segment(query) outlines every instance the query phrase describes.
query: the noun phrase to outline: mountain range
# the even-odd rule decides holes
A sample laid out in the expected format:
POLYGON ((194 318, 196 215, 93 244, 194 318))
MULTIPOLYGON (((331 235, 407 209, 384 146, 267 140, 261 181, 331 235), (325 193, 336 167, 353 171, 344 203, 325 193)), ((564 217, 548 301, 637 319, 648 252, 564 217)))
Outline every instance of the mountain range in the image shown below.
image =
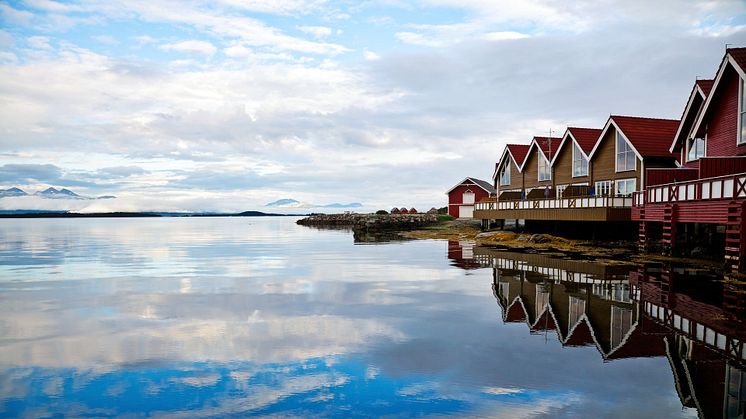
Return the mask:
POLYGON ((106 199, 112 199, 116 196, 108 195, 93 197, 89 197, 80 195, 66 188, 58 189, 51 187, 47 188, 47 189, 30 194, 17 187, 12 187, 8 189, 0 189, 0 198, 10 197, 31 196, 35 196, 47 199, 66 199, 83 200, 106 199))
POLYGON ((338 203, 326 204, 316 205, 318 204, 305 203, 289 198, 284 198, 265 204, 265 207, 284 208, 359 208, 363 206, 361 203, 350 203, 346 204, 338 203))

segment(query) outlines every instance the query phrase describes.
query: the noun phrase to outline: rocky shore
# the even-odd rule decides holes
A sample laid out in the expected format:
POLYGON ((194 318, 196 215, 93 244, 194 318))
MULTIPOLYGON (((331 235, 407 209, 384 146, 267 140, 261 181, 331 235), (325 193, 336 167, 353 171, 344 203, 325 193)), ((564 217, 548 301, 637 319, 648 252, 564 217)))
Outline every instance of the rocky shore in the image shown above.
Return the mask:
POLYGON ((314 215, 298 220, 297 224, 306 226, 325 227, 343 227, 350 228, 357 231, 394 231, 413 230, 431 226, 438 224, 439 220, 437 214, 391 214, 385 215, 367 214, 347 213, 345 214, 322 214, 314 215))

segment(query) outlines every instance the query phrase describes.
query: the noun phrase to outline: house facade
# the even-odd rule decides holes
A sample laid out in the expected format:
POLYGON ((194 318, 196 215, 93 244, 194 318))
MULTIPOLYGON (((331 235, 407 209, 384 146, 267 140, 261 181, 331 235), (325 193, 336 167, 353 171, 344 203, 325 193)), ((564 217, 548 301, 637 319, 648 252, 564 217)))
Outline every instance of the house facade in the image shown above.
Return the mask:
POLYGON ((494 197, 496 192, 492 185, 486 181, 470 177, 469 176, 446 192, 448 196, 448 214, 456 218, 472 218, 474 210, 475 204, 487 198, 494 197))
POLYGON ((529 150, 529 145, 509 144, 506 145, 500 158, 496 164, 496 169, 493 175, 493 186, 496 191, 498 196, 505 192, 522 192, 524 187, 524 181, 522 168, 529 150))

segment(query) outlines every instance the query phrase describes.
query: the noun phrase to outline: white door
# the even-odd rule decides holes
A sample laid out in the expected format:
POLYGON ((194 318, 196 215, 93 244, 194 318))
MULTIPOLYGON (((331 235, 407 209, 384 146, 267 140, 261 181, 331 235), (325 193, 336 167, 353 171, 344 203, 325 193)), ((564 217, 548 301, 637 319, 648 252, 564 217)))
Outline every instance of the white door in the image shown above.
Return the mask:
POLYGON ((473 211, 474 207, 472 206, 459 206, 459 218, 473 218, 473 211))

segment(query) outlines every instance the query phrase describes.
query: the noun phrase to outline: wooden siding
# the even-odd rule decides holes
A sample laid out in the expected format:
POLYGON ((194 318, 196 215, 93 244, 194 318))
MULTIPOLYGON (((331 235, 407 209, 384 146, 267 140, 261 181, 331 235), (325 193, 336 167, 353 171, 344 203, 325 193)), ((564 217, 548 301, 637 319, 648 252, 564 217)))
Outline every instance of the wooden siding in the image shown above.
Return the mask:
POLYGON ((590 176, 573 177, 573 166, 573 151, 574 143, 572 139, 568 138, 556 158, 553 168, 553 185, 568 185, 586 182, 590 182, 590 176))
POLYGON ((636 178, 636 189, 640 190, 642 187, 640 179, 641 167, 641 163, 638 157, 635 171, 616 172, 616 128, 612 125, 602 139, 593 157, 591 177, 593 182, 608 180, 636 178))
POLYGON ((704 157, 699 160, 699 177, 702 178, 714 177, 731 174, 741 173, 746 172, 746 157, 711 158, 704 157))
POLYGON ((524 183, 523 187, 527 189, 532 188, 550 186, 550 188, 553 184, 551 180, 539 182, 538 179, 538 159, 544 155, 536 148, 534 148, 529 156, 523 171, 524 177, 523 181, 524 183))
POLYGON ((710 105, 711 109, 703 125, 707 127, 706 155, 710 157, 725 156, 733 156, 746 154, 746 146, 737 146, 738 105, 739 77, 735 70, 729 67, 724 75, 717 92, 713 92, 714 96, 710 105))
POLYGON ((652 186, 665 184, 669 183, 680 182, 698 179, 698 170, 685 168, 675 169, 665 169, 655 168, 646 170, 646 182, 647 186, 652 186))
POLYGON ((631 220, 631 213, 630 208, 570 208, 566 209, 525 209, 503 210, 474 210, 474 219, 488 219, 492 220, 501 219, 547 220, 566 221, 627 221, 631 220))
MULTIPOLYGON (((483 199, 489 197, 489 194, 485 190, 469 181, 468 181, 453 189, 448 195, 449 202, 448 209, 449 215, 456 217, 459 217, 458 209, 459 205, 463 204, 463 193, 470 189, 475 195, 475 202, 478 202, 483 199)), ((471 203, 466 205, 472 205, 471 203)))
MULTIPOLYGON (((731 201, 727 200, 722 200, 718 201, 707 201, 677 202, 677 222, 685 223, 727 224, 728 207, 731 201)), ((632 220, 637 221, 660 222, 664 222, 664 210, 667 204, 659 203, 651 204, 649 203, 645 205, 645 217, 641 221, 640 214, 640 207, 633 207, 632 220)))

